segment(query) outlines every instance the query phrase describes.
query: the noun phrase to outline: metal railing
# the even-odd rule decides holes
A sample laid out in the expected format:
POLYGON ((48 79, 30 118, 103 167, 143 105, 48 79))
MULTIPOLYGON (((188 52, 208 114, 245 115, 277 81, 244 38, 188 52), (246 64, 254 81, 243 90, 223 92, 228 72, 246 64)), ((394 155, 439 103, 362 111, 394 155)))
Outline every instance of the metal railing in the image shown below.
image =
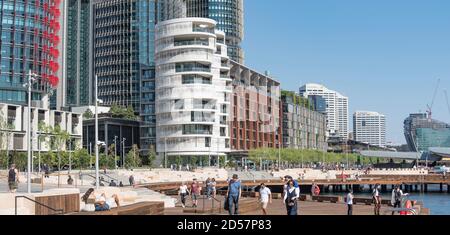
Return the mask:
POLYGON ((211 198, 211 207, 210 212, 213 213, 214 213, 216 208, 215 206, 215 202, 217 202, 219 205, 218 210, 219 208, 219 214, 223 213, 222 212, 222 201, 221 201, 214 197, 209 197, 206 195, 204 195, 199 198, 203 200, 202 201, 203 206, 202 211, 206 212, 205 211, 205 202, 209 200, 211 198))
POLYGON ((57 214, 63 215, 64 213, 64 209, 55 209, 39 202, 32 199, 28 197, 24 196, 15 196, 15 215, 17 216, 18 209, 18 205, 17 200, 19 198, 23 198, 28 200, 38 205, 46 208, 50 210, 59 213, 54 213, 57 214))

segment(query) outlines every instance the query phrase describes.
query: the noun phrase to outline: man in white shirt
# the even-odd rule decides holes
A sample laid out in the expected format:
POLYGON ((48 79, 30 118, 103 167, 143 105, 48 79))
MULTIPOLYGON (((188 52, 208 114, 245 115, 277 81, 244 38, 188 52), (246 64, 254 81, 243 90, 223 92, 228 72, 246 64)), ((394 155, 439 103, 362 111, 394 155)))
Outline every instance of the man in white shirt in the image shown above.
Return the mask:
POLYGON ((348 211, 347 215, 352 215, 353 209, 353 198, 354 198, 353 194, 353 190, 351 189, 350 188, 349 192, 346 197, 346 203, 348 207, 348 211))
POLYGON ((268 203, 272 203, 271 189, 270 191, 270 189, 266 187, 264 183, 263 182, 260 186, 259 194, 259 198, 261 205, 262 210, 264 215, 267 215, 267 207, 268 203))

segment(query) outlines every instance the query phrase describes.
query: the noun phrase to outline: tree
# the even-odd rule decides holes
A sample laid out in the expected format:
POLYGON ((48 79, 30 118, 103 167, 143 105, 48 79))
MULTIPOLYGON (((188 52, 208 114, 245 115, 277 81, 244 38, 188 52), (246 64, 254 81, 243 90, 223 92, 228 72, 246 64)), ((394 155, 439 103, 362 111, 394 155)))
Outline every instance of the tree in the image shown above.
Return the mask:
POLYGON ((135 168, 142 165, 142 163, 139 155, 139 151, 140 151, 137 145, 133 145, 130 151, 127 153, 125 161, 125 167, 128 168, 135 168))
POLYGON ((112 105, 109 112, 113 118, 122 118, 130 120, 137 120, 137 116, 136 116, 132 106, 129 106, 126 108, 116 105, 112 105))
POLYGON ((60 126, 61 125, 56 125, 53 129, 53 133, 52 133, 54 137, 54 145, 56 146, 58 158, 58 171, 62 170, 61 169, 61 152, 66 150, 67 148, 66 144, 70 137, 70 135, 67 131, 62 129, 60 126))
POLYGON ((99 166, 103 168, 112 169, 116 168, 115 167, 115 163, 114 158, 103 153, 99 155, 99 166))
POLYGON ((90 159, 91 157, 86 149, 79 149, 74 152, 74 162, 76 166, 80 168, 80 170, 84 168, 89 168, 90 159))
POLYGON ((25 171, 25 170, 27 166, 27 155, 26 153, 14 151, 12 161, 17 166, 15 167, 21 171, 25 171))
POLYGON ((94 118, 94 116, 93 112, 89 109, 87 109, 83 114, 83 119, 90 119, 94 118))

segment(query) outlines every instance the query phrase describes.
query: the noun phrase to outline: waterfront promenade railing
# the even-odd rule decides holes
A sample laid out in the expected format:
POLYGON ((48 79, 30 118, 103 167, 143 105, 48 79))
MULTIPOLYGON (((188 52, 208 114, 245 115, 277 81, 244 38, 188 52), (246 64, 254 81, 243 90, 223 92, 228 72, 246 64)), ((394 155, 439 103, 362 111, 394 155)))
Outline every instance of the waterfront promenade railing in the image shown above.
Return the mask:
POLYGON ((32 202, 36 205, 38 205, 46 208, 52 211, 56 212, 58 212, 54 214, 60 214, 60 215, 64 214, 64 210, 62 209, 56 209, 48 206, 32 199, 26 196, 15 196, 15 215, 18 215, 18 203, 17 199, 19 198, 23 198, 28 200, 32 202))

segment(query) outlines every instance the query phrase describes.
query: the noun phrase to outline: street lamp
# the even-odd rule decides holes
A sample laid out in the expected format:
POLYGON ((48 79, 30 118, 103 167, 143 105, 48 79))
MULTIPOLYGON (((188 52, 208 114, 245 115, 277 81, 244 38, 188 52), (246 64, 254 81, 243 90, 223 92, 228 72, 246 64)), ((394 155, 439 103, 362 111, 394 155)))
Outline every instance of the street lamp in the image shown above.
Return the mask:
POLYGON ((125 163, 124 165, 125 156, 125 144, 126 138, 123 138, 122 141, 122 166, 123 170, 124 168, 125 163))
POLYGON ((117 140, 118 136, 114 136, 114 156, 116 171, 118 167, 117 162, 117 140))
POLYGON ((96 182, 96 188, 99 189, 99 150, 98 131, 98 104, 103 102, 102 100, 98 99, 98 77, 99 76, 95 75, 94 83, 95 91, 95 162, 96 182))
POLYGON ((28 82, 22 85, 27 88, 28 96, 28 108, 27 121, 28 119, 27 126, 27 147, 28 145, 27 154, 27 192, 31 194, 31 163, 32 159, 31 152, 32 147, 31 144, 31 124, 32 126, 31 117, 31 101, 32 89, 32 85, 37 79, 38 75, 31 72, 31 69, 28 74, 28 82))

